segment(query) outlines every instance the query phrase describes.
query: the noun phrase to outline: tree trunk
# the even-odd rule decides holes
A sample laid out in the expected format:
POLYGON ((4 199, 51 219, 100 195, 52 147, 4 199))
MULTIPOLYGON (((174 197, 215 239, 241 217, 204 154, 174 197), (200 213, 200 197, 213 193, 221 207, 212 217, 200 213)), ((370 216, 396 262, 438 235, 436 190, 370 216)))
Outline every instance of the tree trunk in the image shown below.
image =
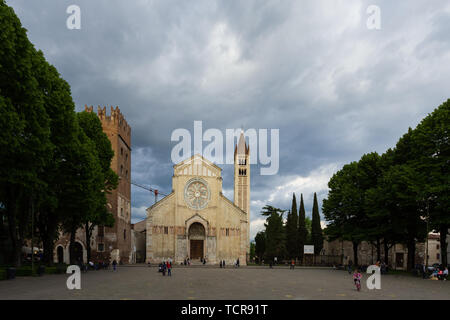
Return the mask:
POLYGON ((412 271, 415 266, 415 258, 416 244, 414 239, 412 238, 413 239, 409 239, 407 243, 408 252, 407 259, 407 271, 412 271))
POLYGON ((18 230, 16 221, 17 213, 17 194, 10 187, 8 194, 8 200, 6 206, 6 210, 7 214, 9 231, 12 247, 11 260, 14 266, 19 267, 21 266, 21 252, 22 242, 18 235, 17 230, 18 230))
POLYGON ((384 260, 385 260, 384 262, 388 267, 389 263, 389 246, 387 242, 385 240, 384 243, 384 260))
POLYGON ((447 238, 447 234, 449 229, 449 225, 443 224, 441 225, 440 226, 440 238, 441 258, 441 262, 444 267, 445 267, 448 265, 447 246, 448 248, 447 238))
POLYGON ((353 246, 354 263, 355 268, 359 267, 358 266, 358 249, 359 243, 357 242, 352 242, 353 246))
POLYGON ((91 246, 90 244, 91 240, 92 230, 90 229, 89 224, 87 221, 85 224, 86 246, 87 256, 87 260, 88 264, 91 260, 91 246))
POLYGON ((379 238, 378 238, 376 242, 377 257, 377 261, 381 261, 381 242, 379 238))

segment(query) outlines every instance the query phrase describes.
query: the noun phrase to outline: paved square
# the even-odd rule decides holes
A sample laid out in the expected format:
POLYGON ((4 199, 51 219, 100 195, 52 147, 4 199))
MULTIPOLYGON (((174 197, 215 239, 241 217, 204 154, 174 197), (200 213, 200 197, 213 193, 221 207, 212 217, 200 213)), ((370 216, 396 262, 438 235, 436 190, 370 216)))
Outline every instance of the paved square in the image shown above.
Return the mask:
POLYGON ((354 288, 351 275, 344 271, 325 269, 317 269, 297 268, 293 270, 282 267, 271 269, 267 267, 242 267, 238 269, 231 268, 223 269, 211 267, 174 267, 172 277, 162 276, 156 267, 139 266, 120 266, 117 272, 110 270, 90 271, 81 275, 81 290, 67 290, 66 281, 69 275, 45 275, 41 277, 19 277, 13 280, 0 281, 0 299, 161 299, 165 300, 180 299, 184 300, 197 299, 241 300, 252 299, 260 300, 275 299, 418 299, 450 299, 450 281, 435 281, 402 275, 382 275, 381 290, 368 290, 365 285, 367 275, 363 275, 362 292, 357 292, 354 288))

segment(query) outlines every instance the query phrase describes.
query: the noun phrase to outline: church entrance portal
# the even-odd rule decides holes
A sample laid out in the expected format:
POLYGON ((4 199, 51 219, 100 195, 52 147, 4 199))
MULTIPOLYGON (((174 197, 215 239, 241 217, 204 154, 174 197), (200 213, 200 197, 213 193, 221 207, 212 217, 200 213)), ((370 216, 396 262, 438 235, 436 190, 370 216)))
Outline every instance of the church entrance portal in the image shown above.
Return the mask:
POLYGON ((204 251, 205 229, 201 223, 194 223, 189 227, 190 255, 190 259, 194 260, 204 258, 204 251))

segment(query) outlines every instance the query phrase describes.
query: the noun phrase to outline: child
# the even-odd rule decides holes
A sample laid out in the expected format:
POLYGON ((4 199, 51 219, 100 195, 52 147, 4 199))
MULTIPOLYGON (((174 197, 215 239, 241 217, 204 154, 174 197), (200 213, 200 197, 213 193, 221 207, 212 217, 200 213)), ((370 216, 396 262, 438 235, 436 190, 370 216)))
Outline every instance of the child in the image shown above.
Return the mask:
POLYGON ((360 289, 360 284, 362 276, 358 269, 356 268, 354 273, 353 276, 354 283, 357 288, 358 292, 360 289))

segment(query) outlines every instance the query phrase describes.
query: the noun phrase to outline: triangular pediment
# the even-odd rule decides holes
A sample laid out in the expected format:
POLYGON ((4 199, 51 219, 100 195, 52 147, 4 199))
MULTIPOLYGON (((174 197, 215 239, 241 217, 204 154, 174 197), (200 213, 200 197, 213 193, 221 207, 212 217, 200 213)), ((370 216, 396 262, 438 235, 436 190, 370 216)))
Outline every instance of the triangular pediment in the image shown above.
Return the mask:
POLYGON ((186 175, 193 176, 218 177, 222 176, 221 175, 221 168, 216 165, 199 154, 196 154, 174 166, 174 176, 186 175))

